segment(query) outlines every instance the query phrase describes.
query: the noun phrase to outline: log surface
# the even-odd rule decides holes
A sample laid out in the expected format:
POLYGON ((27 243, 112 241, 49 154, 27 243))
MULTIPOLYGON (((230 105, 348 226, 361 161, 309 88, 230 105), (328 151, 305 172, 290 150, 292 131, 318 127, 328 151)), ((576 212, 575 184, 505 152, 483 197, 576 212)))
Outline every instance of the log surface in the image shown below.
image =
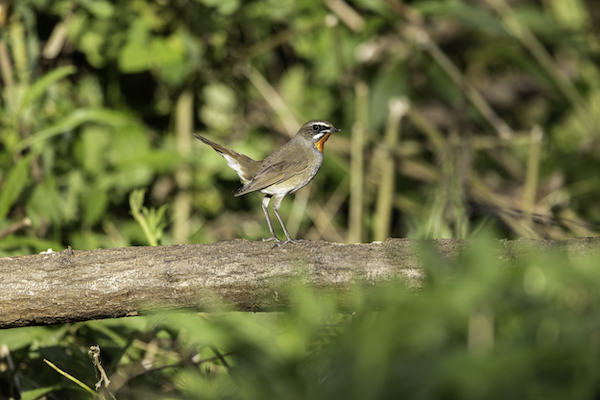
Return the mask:
MULTIPOLYGON (((159 307, 187 308, 209 311, 224 303, 236 310, 255 311, 271 311, 287 307, 290 285, 300 283, 313 287, 343 290, 355 282, 377 285, 399 279, 411 287, 422 286, 424 275, 419 262, 420 241, 405 239, 390 239, 383 243, 345 244, 321 242, 273 247, 273 243, 251 242, 242 239, 210 244, 178 245, 151 247, 136 247, 79 251, 66 250, 59 252, 25 256, 0 258, 0 328, 61 323, 133 315, 159 307)), ((560 251, 572 258, 585 256, 600 249, 600 238, 547 241, 526 240, 498 242, 498 258, 514 262, 530 250, 560 251)), ((470 242, 446 239, 429 241, 442 258, 455 259, 470 242)))

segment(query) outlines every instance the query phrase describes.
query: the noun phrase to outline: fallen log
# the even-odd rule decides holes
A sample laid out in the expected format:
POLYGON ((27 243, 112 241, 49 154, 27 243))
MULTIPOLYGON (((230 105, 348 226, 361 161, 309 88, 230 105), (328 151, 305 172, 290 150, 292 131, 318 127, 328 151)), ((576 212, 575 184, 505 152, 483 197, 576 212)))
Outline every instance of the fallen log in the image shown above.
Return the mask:
MULTIPOLYGON (((409 239, 390 239, 383 243, 347 244, 320 242, 274 247, 272 243, 252 242, 240 239, 221 243, 104 249, 85 251, 68 250, 25 256, 0 258, 0 328, 40 325, 136 315, 158 307, 177 308, 191 308, 202 311, 221 310, 224 303, 229 309, 255 312, 281 310, 288 306, 291 285, 301 284, 316 288, 332 289, 342 292, 356 282, 376 286, 399 280, 410 287, 421 287, 425 278, 418 253, 425 248, 433 249, 439 257, 454 260, 469 246, 477 242, 444 239, 423 242, 409 239)), ((541 241, 535 240, 497 241, 497 257, 511 263, 530 251, 555 251, 565 253, 569 258, 585 257, 594 252, 600 254, 600 238, 583 238, 561 241, 541 241)))

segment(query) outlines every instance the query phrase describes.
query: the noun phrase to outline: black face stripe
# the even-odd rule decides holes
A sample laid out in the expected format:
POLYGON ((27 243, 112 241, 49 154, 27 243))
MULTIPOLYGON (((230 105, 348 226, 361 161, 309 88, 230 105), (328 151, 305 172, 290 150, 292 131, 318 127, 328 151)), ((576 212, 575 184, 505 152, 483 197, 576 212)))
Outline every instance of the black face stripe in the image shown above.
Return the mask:
POLYGON ((316 122, 312 124, 312 130, 314 134, 313 137, 316 141, 317 140, 321 138, 330 131, 331 127, 324 123, 316 122))
POLYGON ((315 128, 318 128, 318 130, 322 130, 329 129, 330 127, 330 126, 324 123, 321 123, 317 122, 312 124, 313 130, 315 130, 315 128))

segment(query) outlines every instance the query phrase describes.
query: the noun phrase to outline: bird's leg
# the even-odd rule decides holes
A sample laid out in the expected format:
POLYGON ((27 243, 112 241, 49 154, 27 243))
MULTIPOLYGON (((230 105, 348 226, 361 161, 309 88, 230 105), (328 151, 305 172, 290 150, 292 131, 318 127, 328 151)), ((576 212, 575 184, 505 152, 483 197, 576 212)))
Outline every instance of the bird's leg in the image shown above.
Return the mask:
POLYGON ((263 200, 262 203, 262 208, 266 217, 271 234, 271 238, 264 238, 261 240, 266 241, 271 241, 280 242, 280 240, 276 237, 268 212, 267 208, 269 203, 272 196, 273 195, 266 195, 263 200))
POLYGON ((279 213, 279 209, 284 196, 275 196, 273 204, 273 209, 282 227, 286 237, 286 240, 277 243, 276 246, 280 246, 287 243, 300 243, 308 240, 298 240, 291 238, 291 237, 279 213))

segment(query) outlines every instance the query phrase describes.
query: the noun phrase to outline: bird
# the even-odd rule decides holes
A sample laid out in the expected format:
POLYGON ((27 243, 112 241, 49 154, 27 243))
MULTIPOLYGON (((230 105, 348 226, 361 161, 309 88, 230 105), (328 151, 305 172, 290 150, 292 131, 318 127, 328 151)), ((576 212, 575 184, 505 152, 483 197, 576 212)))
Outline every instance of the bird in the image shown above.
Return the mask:
POLYGON ((307 185, 316 175, 323 163, 324 157, 324 144, 332 133, 341 131, 328 121, 322 120, 312 120, 305 123, 293 138, 273 153, 261 161, 257 161, 194 133, 194 136, 204 143, 210 146, 226 160, 229 167, 235 171, 243 184, 233 194, 238 197, 254 191, 263 192, 265 196, 262 201, 262 207, 272 236, 261 240, 275 242, 275 246, 279 246, 289 243, 300 243, 300 240, 293 239, 289 233, 279 213, 279 209, 284 196, 295 192, 307 185), (272 207, 287 239, 282 242, 276 235, 267 208, 270 202, 273 197, 272 207))

